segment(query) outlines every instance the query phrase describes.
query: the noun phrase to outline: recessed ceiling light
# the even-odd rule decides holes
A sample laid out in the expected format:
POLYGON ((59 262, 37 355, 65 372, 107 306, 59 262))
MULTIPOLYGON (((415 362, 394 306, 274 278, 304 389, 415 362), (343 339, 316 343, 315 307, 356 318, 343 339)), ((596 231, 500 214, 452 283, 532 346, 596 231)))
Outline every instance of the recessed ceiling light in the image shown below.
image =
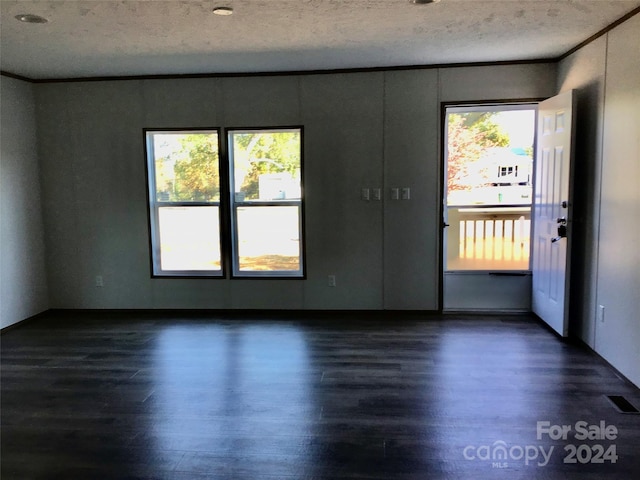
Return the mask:
POLYGON ((224 16, 228 16, 233 14, 233 8, 229 7, 217 7, 213 9, 213 13, 217 15, 224 16))
POLYGON ((425 4, 438 3, 442 0, 410 0, 411 3, 416 4, 425 4))
POLYGON ((43 24, 48 22, 48 19, 45 18, 37 15, 31 14, 20 14, 15 16, 15 18, 21 22, 28 23, 39 24, 43 24))

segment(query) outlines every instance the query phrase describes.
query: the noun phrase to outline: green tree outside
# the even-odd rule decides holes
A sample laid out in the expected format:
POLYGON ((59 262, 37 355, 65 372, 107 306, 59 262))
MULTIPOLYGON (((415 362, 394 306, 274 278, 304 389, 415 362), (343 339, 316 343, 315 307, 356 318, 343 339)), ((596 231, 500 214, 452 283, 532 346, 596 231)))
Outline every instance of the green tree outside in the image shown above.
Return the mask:
POLYGON ((463 190, 468 190, 488 183, 490 173, 482 171, 477 162, 489 148, 498 147, 507 147, 510 143, 510 138, 493 119, 497 112, 470 112, 466 113, 452 113, 448 115, 448 124, 447 161, 448 166, 447 187, 448 191, 463 190))
POLYGON ((174 196, 176 201, 217 201, 220 197, 219 156, 217 134, 191 134, 185 136, 181 139, 182 149, 177 153, 174 168, 175 175, 174 196))
POLYGON ((300 180, 301 154, 300 131, 283 131, 281 132, 252 132, 234 133, 233 140, 235 191, 244 193, 245 199, 254 200, 259 198, 259 179, 261 175, 271 173, 289 173, 292 178, 300 180))
POLYGON ((156 188, 159 201, 218 201, 220 197, 220 181, 218 165, 219 158, 217 133, 194 133, 192 134, 165 134, 157 136, 156 151, 165 152, 162 156, 156 158, 156 188))

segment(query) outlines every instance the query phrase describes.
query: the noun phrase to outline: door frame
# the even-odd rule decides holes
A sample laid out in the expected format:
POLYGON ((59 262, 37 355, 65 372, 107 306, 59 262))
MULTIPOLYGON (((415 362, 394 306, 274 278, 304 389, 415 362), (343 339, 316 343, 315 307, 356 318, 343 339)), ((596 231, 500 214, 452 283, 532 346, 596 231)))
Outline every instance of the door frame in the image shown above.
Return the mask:
MULTIPOLYGON (((443 314, 444 308, 444 279, 445 247, 444 243, 446 226, 444 204, 445 205, 447 161, 445 157, 446 150, 446 141, 447 137, 444 129, 447 124, 447 108, 454 107, 479 107, 495 105, 525 105, 529 104, 537 106, 541 101, 547 100, 546 97, 537 97, 535 98, 495 99, 484 100, 452 101, 440 102, 440 111, 439 132, 440 140, 439 151, 440 165, 439 172, 440 180, 439 203, 438 210, 440 227, 438 252, 439 260, 438 312, 443 314)), ((535 163, 537 155, 537 112, 536 114, 536 127, 534 132, 533 157, 535 172, 535 163)), ((535 190, 535 174, 532 179, 532 186, 534 192, 535 190)), ((533 221, 531 227, 531 235, 533 235, 533 221)), ((532 213, 534 206, 533 197, 532 199, 532 213)), ((530 268, 531 266, 531 254, 530 256, 530 268)))

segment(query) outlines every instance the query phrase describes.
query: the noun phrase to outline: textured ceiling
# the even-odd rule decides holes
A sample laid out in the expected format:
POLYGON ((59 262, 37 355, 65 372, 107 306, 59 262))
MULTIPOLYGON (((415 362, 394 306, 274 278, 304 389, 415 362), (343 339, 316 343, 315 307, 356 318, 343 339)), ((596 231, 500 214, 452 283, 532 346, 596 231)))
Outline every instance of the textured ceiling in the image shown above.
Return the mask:
POLYGON ((184 1, 0 0, 0 67, 5 71, 35 79, 127 75, 292 71, 541 59, 558 57, 640 5, 640 0, 448 0, 429 5, 414 5, 408 0, 232 0, 184 1), (45 24, 27 24, 17 21, 14 16, 25 13, 41 15, 50 21, 45 24), (212 11, 215 6, 233 6, 234 14, 228 17, 215 16, 212 11))

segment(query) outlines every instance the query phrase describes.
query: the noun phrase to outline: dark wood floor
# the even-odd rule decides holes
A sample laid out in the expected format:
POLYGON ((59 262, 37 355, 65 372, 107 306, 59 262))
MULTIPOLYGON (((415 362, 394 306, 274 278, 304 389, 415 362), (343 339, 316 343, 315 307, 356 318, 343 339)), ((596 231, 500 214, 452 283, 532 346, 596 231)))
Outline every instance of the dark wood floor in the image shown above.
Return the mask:
POLYGON ((604 395, 622 395, 640 407, 640 391, 621 379, 604 361, 582 347, 563 342, 530 317, 449 317, 390 314, 331 315, 302 318, 215 317, 203 314, 52 313, 2 334, 1 458, 3 479, 352 479, 640 479, 640 415, 620 414, 604 395), (616 426, 616 439, 577 440, 575 426, 579 421, 616 426), (537 438, 537 421, 572 427, 566 439, 537 438), (550 451, 546 465, 540 449, 550 451), (566 457, 586 462, 563 463, 566 457))

